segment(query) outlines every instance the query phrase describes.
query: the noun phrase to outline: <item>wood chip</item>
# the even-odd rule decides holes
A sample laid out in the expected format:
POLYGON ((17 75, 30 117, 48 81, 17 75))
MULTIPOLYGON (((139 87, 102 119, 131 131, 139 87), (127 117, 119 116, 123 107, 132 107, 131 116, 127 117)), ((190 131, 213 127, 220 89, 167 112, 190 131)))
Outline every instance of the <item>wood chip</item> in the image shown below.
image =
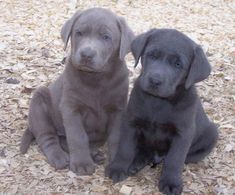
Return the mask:
MULTIPOLYGON (((152 28, 175 28, 183 32, 192 38, 203 47, 212 66, 212 72, 209 78, 197 85, 198 91, 208 116, 219 125, 219 139, 212 153, 200 163, 186 165, 183 174, 184 187, 183 194, 235 194, 235 180, 234 176, 235 164, 235 122, 234 118, 235 114, 235 50, 234 1, 230 0, 222 1, 196 1, 192 0, 184 1, 150 0, 146 1, 142 0, 91 0, 87 1, 67 0, 34 1, 30 0, 5 0, 0 2, 1 11, 0 24, 0 128, 0 194, 22 194, 26 195, 37 194, 93 194, 97 195, 110 194, 129 194, 133 195, 160 194, 157 187, 161 170, 161 164, 154 169, 147 167, 135 176, 115 185, 109 179, 104 177, 104 166, 98 166, 96 172, 91 176, 82 177, 78 176, 67 169, 61 170, 55 170, 47 163, 45 157, 34 141, 26 155, 19 154, 19 146, 22 135, 27 126, 27 119, 29 103, 33 92, 38 86, 47 85, 56 78, 64 70, 63 58, 68 55, 63 49, 63 43, 60 37, 60 30, 65 21, 77 10, 81 10, 93 7, 103 7, 108 8, 125 18, 130 26, 137 35, 152 28)), ((130 71, 130 90, 141 69, 141 64, 134 68, 134 57, 129 53, 126 57, 127 65, 130 71)))
POLYGON ((123 184, 120 190, 120 193, 126 195, 130 195, 132 191, 132 188, 128 186, 124 185, 123 184))

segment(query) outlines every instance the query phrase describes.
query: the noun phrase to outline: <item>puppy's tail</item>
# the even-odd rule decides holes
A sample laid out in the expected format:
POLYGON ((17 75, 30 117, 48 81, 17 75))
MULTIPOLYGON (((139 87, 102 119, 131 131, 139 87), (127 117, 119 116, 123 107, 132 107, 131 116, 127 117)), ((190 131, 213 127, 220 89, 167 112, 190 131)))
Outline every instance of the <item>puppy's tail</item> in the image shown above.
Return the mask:
POLYGON ((27 151, 31 143, 34 139, 34 137, 32 133, 30 132, 29 128, 27 128, 22 137, 20 147, 20 152, 23 154, 25 154, 27 151))

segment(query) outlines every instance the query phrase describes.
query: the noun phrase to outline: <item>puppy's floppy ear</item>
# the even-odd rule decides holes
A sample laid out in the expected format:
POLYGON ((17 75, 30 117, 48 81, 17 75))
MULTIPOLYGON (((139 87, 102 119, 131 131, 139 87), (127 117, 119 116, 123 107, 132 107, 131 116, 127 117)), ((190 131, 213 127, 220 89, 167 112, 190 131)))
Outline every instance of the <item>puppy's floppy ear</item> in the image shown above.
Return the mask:
POLYGON ((133 32, 129 27, 125 21, 124 18, 120 17, 118 17, 118 23, 121 33, 120 47, 119 54, 119 58, 122 60, 124 60, 126 54, 130 52, 130 47, 132 40, 133 42, 134 37, 135 37, 133 32))
POLYGON ((136 37, 132 43, 131 46, 131 51, 135 59, 135 63, 134 67, 136 67, 143 52, 148 41, 148 39, 153 31, 155 31, 155 29, 151 29, 151 30, 136 37))
POLYGON ((207 78, 209 75, 211 71, 211 67, 203 50, 200 46, 197 45, 194 50, 194 58, 190 66, 190 67, 187 78, 186 77, 185 88, 187 89, 195 83, 199 82, 207 78))
POLYGON ((73 25, 76 20, 81 14, 82 13, 81 11, 77 11, 71 18, 66 21, 61 30, 61 37, 64 43, 64 50, 66 50, 69 39, 70 38, 73 25))

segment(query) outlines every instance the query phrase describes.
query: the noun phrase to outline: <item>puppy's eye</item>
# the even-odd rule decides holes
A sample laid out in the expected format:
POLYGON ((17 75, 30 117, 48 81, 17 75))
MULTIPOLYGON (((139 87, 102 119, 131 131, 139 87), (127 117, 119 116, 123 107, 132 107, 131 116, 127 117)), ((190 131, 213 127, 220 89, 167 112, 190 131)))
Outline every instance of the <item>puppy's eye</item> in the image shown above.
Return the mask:
POLYGON ((102 39, 106 41, 111 40, 111 37, 107 34, 103 34, 102 37, 102 39))
POLYGON ((160 53, 159 51, 155 51, 150 53, 149 54, 150 59, 155 60, 159 59, 161 54, 160 53))
POLYGON ((150 54, 149 57, 153 60, 159 59, 157 58, 159 57, 153 54, 150 54))
POLYGON ((176 61, 175 64, 176 69, 177 68, 181 68, 182 66, 181 62, 180 61, 176 61))
POLYGON ((78 30, 77 32, 76 30, 76 35, 78 36, 82 36, 82 32, 78 30))

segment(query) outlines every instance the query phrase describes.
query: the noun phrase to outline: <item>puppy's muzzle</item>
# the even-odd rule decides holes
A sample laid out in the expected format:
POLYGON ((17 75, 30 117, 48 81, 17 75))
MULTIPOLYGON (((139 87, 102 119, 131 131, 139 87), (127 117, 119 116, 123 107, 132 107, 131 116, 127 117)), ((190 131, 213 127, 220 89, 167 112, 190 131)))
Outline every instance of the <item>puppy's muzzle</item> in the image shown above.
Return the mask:
POLYGON ((80 53, 81 57, 81 60, 84 62, 88 62, 86 63, 92 62, 93 59, 97 53, 96 51, 89 47, 85 47, 87 48, 82 49, 80 53))
POLYGON ((148 81, 150 88, 157 88, 163 83, 163 79, 162 79, 160 74, 156 73, 152 74, 151 74, 148 79, 148 81))

